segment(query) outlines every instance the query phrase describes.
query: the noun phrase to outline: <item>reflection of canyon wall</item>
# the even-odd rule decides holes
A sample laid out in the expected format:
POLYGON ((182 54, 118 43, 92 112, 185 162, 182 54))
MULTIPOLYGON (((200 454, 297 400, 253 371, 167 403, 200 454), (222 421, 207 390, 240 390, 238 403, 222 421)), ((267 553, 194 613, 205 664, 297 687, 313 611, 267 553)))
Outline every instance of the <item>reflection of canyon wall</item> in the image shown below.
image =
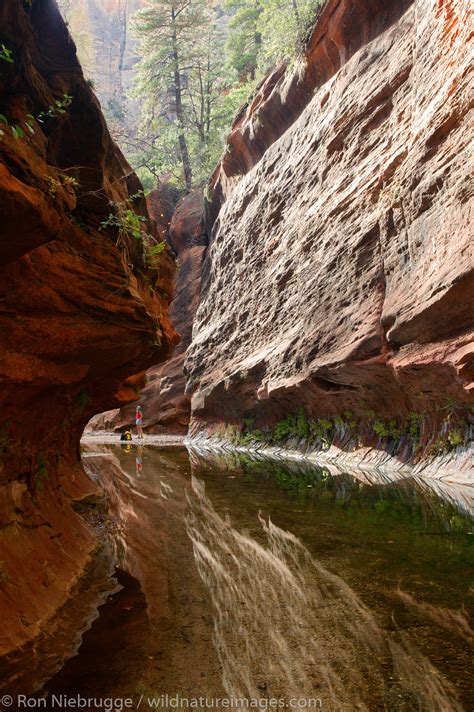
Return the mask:
MULTIPOLYGON (((139 402, 143 409, 145 431, 152 433, 186 434, 188 428, 190 413, 190 397, 185 391, 186 381, 183 369, 186 349, 191 342, 193 318, 199 302, 201 268, 206 246, 206 236, 203 230, 203 201, 201 193, 197 192, 187 196, 178 205, 171 220, 172 207, 157 190, 148 199, 150 213, 158 223, 160 234, 165 236, 177 257, 178 268, 175 279, 174 297, 170 307, 170 317, 181 338, 168 361, 149 370, 146 376, 146 385, 140 393, 139 402), (164 229, 171 219, 169 237, 164 234, 164 229)), ((135 403, 120 409, 114 410, 94 417, 87 427, 91 430, 123 429, 134 424, 135 403)))
MULTIPOLYGON (((167 314, 173 270, 171 258, 164 252, 153 268, 146 265, 140 241, 99 225, 110 215, 110 201, 121 202, 139 190, 138 180, 111 139, 95 97, 84 80, 71 39, 53 0, 29 4, 8 0, 0 5, 1 40, 13 53, 14 63, 0 67, 0 111, 11 124, 24 126, 27 113, 37 117, 67 93, 74 99, 64 114, 31 123, 34 131, 16 139, 3 123, 0 138, 0 384, 0 620, 0 655, 35 639, 66 600, 97 543, 81 518, 71 509, 71 502, 94 492, 95 486, 85 477, 78 460, 80 434, 92 414, 126 402, 135 396, 136 380, 126 378, 167 357, 176 338, 167 314)), ((135 206, 145 216, 145 204, 135 206)))
POLYGON ((203 269, 201 298, 186 364, 192 396, 192 432, 217 430, 223 423, 241 423, 243 417, 256 417, 256 426, 269 425, 304 405, 311 417, 334 416, 348 409, 358 414, 372 410, 384 417, 445 412, 447 402, 472 403, 474 290, 472 239, 468 224, 472 209, 470 173, 468 0, 419 0, 396 3, 329 0, 320 16, 307 51, 306 64, 292 77, 276 72, 264 82, 252 104, 238 117, 229 139, 229 149, 211 181, 210 224, 216 219, 203 269))
POLYGON ((383 631, 372 613, 344 580, 330 571, 315 558, 297 537, 260 517, 265 539, 264 545, 233 527, 230 519, 219 516, 206 496, 204 483, 193 476, 189 511, 186 521, 198 568, 213 604, 215 617, 214 640, 222 667, 224 684, 227 694, 237 699, 266 697, 286 700, 319 698, 322 702, 319 708, 333 712, 376 709, 411 709, 461 712, 462 707, 452 686, 402 631, 383 631))

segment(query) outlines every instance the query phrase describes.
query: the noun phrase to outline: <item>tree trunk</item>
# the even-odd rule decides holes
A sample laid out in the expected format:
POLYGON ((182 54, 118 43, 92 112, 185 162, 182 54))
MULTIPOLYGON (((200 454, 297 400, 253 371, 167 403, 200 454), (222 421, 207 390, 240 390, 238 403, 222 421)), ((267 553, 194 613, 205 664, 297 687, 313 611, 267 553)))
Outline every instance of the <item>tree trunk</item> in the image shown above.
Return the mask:
POLYGON ((174 67, 174 87, 176 116, 179 130, 178 137, 178 141, 183 169, 186 191, 190 192, 192 188, 192 171, 188 148, 185 136, 183 107, 182 102, 182 97, 181 78, 179 64, 179 55, 175 21, 175 15, 174 8, 171 9, 172 29, 172 47, 174 67))

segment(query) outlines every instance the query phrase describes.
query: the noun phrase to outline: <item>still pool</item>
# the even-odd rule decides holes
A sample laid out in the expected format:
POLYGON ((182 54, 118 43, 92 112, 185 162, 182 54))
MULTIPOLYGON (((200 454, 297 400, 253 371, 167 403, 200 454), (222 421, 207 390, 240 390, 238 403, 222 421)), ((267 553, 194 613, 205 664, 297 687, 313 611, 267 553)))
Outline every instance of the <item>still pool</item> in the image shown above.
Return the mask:
POLYGON ((473 544, 470 488, 359 471, 345 472, 300 461, 289 461, 171 447, 94 445, 84 447, 84 465, 107 493, 107 529, 113 541, 119 591, 111 594, 82 640, 81 647, 44 688, 43 693, 124 698, 159 709, 185 708, 200 709, 229 709, 222 697, 240 699, 240 709, 284 708, 288 709, 429 711, 472 710, 472 630, 471 625, 473 544))

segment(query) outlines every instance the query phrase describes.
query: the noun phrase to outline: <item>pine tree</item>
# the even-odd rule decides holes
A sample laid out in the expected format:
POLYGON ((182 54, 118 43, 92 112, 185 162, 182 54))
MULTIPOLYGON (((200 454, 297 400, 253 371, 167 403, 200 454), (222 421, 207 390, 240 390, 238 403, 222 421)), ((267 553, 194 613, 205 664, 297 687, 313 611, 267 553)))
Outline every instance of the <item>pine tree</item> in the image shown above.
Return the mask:
POLYGON ((145 120, 161 119, 158 123, 171 140, 175 138, 178 147, 186 191, 191 190, 193 182, 192 169, 188 143, 186 135, 186 113, 184 96, 190 72, 194 70, 196 61, 197 39, 206 29, 208 15, 206 6, 197 0, 151 0, 148 6, 138 11, 134 18, 134 29, 140 41, 139 52, 142 58, 138 64, 137 73, 138 80, 136 94, 145 99, 145 120))
POLYGON ((227 0, 224 5, 225 9, 231 13, 229 24, 229 34, 226 44, 226 55, 228 64, 237 72, 240 81, 244 82, 255 79, 258 63, 258 59, 262 44, 262 38, 258 26, 259 17, 263 9, 261 0, 227 0))

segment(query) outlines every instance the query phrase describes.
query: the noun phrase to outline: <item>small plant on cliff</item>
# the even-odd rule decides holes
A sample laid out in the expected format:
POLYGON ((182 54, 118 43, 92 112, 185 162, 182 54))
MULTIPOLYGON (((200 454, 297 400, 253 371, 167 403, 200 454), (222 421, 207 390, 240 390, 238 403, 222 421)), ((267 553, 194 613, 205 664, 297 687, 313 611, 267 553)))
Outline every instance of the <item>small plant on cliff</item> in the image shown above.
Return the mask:
POLYGON ((36 117, 36 118, 40 123, 44 123, 45 120, 49 118, 57 118, 62 115, 66 114, 68 107, 72 104, 73 100, 72 96, 65 93, 61 99, 55 99, 53 103, 49 105, 47 109, 40 112, 36 117))
POLYGON ((67 174, 61 174, 60 178, 62 183, 67 187, 70 187, 74 189, 78 188, 80 184, 77 178, 73 176, 71 176, 67 174))
POLYGON ((128 236, 142 241, 144 258, 146 264, 152 267, 155 259, 165 248, 166 246, 164 241, 156 241, 154 237, 143 228, 147 223, 147 219, 143 216, 136 213, 130 206, 130 201, 134 201, 143 196, 143 192, 130 196, 128 200, 121 203, 113 202, 110 203, 115 212, 111 212, 106 220, 101 222, 101 229, 105 229, 109 227, 116 228, 119 236, 117 244, 124 238, 128 236))
POLYGON ((296 423, 295 421, 295 417, 290 415, 276 424, 273 432, 274 440, 278 442, 285 440, 294 434, 295 427, 296 423))
POLYGON ((14 61, 12 55, 12 50, 8 49, 3 43, 0 43, 0 60, 4 61, 8 63, 14 63, 14 61))
MULTIPOLYGON (((0 114, 0 122, 9 127, 15 140, 25 137, 25 131, 33 135, 35 134, 34 121, 44 123, 47 118, 57 118, 61 115, 67 113, 67 109, 74 99, 71 95, 64 94, 62 99, 56 101, 45 110, 40 112, 36 117, 29 113, 24 117, 20 117, 22 124, 16 123, 10 123, 5 114, 0 114)), ((4 131, 0 128, 0 138, 4 135, 4 131)))
POLYGON ((464 444, 465 440, 464 436, 460 429, 456 429, 451 430, 448 434, 447 439, 449 443, 453 448, 464 444))
POLYGON ((147 263, 151 266, 153 261, 158 255, 162 253, 166 246, 164 242, 160 242, 152 244, 146 244, 144 248, 147 263))
POLYGON ((305 411, 302 407, 298 412, 296 418, 296 433, 298 437, 306 439, 310 436, 310 426, 305 411))
MULTIPOLYGON (((25 133, 23 129, 20 125, 16 124, 10 124, 7 118, 4 114, 0 114, 0 122, 10 128, 10 129, 15 140, 24 137, 25 133)), ((4 131, 0 128, 0 137, 4 135, 4 131)))
POLYGON ((50 176, 46 179, 46 180, 48 187, 48 193, 51 197, 55 197, 60 187, 60 182, 56 179, 50 176))
POLYGON ((49 478, 48 464, 45 455, 39 452, 37 459, 36 468, 34 475, 34 489, 39 492, 43 492, 45 485, 49 478))
POLYGON ((376 419, 372 423, 372 428, 374 432, 383 438, 391 438, 396 440, 401 437, 401 429, 397 424, 396 420, 384 421, 376 419))
POLYGON ((123 207, 123 204, 117 203, 112 203, 112 204, 116 211, 115 213, 110 213, 107 219, 101 223, 101 228, 114 227, 118 229, 119 235, 126 236, 131 236, 137 239, 142 239, 142 232, 141 228, 144 222, 146 224, 146 218, 135 213, 132 209, 123 207))
POLYGON ((413 440, 417 441, 420 439, 421 431, 421 427, 423 416, 419 413, 411 412, 406 419, 404 426, 405 431, 413 440))

